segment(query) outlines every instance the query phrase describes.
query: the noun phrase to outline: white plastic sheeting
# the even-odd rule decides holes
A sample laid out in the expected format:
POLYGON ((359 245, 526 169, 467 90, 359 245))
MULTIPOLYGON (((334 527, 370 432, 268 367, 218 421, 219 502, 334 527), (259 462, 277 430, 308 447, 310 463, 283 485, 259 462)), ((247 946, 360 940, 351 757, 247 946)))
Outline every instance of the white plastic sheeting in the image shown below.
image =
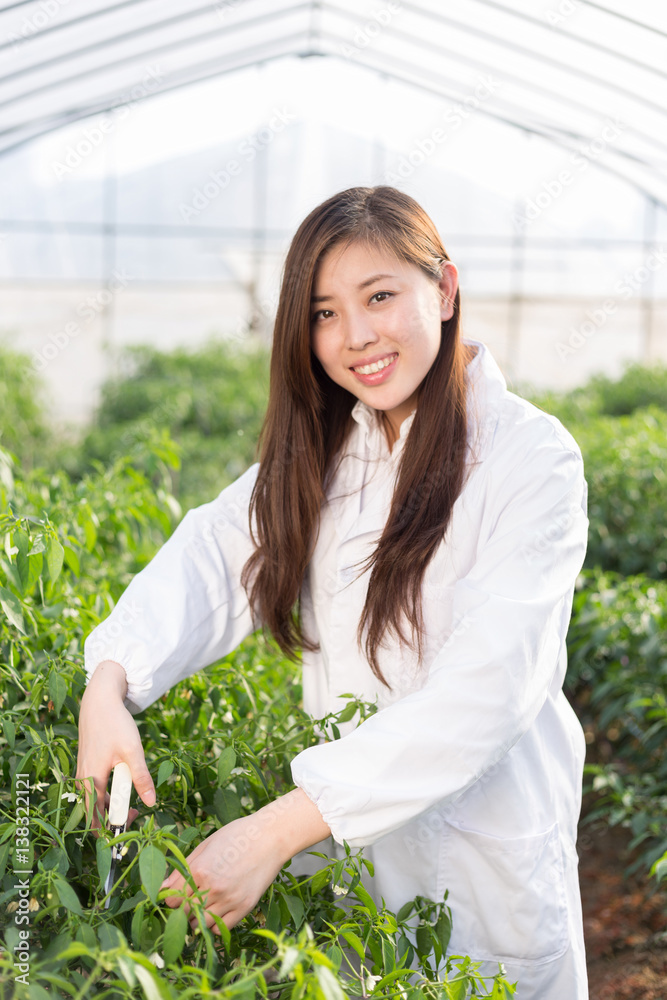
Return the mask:
POLYGON ((290 3, 279 0, 221 0, 217 4, 185 0, 133 0, 111 3, 94 0, 24 0, 0 6, 0 153, 14 149, 34 138, 91 115, 262 62, 270 62, 290 55, 340 58, 454 101, 471 100, 484 73, 501 85, 492 105, 478 107, 478 114, 549 139, 573 152, 596 141, 598 166, 625 179, 664 205, 667 201, 667 5, 659 0, 612 0, 606 4, 582 0, 425 0, 377 0, 373 4, 345 0, 290 3))

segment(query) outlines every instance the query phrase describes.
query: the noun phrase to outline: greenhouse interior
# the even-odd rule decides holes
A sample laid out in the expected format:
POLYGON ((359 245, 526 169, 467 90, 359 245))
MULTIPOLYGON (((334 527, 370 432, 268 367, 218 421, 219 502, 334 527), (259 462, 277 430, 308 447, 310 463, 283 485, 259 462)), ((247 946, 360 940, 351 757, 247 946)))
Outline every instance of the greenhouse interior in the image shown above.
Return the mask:
MULTIPOLYGON (((667 1000, 667 533, 667 3, 656 0, 0 0, 0 966, 0 996, 20 1000, 229 1000, 368 997, 515 1000, 667 1000), (432 220, 458 276, 461 331, 503 403, 493 444, 468 479, 452 457, 464 436, 463 375, 435 397, 423 372, 395 406, 349 409, 344 439, 326 374, 335 349, 302 311, 300 371, 283 366, 287 351, 270 349, 290 325, 279 314, 287 254, 301 222, 334 194, 378 187, 415 200, 432 220), (299 810, 290 830, 319 830, 283 856, 245 909, 207 909, 194 871, 217 837, 214 871, 237 872, 261 849, 275 860, 287 839, 284 802, 299 810), (399 690, 382 687, 373 658, 404 610, 413 626, 421 594, 436 653, 420 689, 395 667, 399 690), (347 837, 345 809, 322 808, 337 781, 298 782, 298 763, 346 752, 360 835, 347 837), (358 631, 353 620, 357 565, 334 563, 351 540, 361 560, 383 502, 389 512, 358 631), (324 494, 354 452, 334 463, 331 441, 379 443, 380 488, 370 473, 333 497, 324 494), (262 557, 260 630, 245 590, 253 560, 236 565, 251 535, 262 557), (303 644, 302 621, 317 621, 323 652, 303 644), (519 792, 496 801, 507 761, 519 792), (360 655, 362 625, 387 627, 360 655), (453 504, 431 524, 444 480, 453 504), (395 494, 381 477, 399 461, 395 494), (250 513, 263 516, 260 548, 250 513), (409 738, 396 720, 413 719, 409 738)), ((393 350, 346 365, 354 396, 392 385, 393 350)), ((312 274, 298 267, 305 303, 312 274)))

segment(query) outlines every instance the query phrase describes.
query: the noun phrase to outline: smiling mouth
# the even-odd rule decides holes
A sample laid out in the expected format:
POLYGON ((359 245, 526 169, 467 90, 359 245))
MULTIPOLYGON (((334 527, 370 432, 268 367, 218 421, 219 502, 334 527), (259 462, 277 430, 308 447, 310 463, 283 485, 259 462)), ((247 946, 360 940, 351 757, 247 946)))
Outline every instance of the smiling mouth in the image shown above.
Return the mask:
POLYGON ((394 353, 379 361, 368 365, 352 367, 353 371, 360 374, 365 375, 373 374, 378 372, 389 366, 398 356, 398 354, 394 353))

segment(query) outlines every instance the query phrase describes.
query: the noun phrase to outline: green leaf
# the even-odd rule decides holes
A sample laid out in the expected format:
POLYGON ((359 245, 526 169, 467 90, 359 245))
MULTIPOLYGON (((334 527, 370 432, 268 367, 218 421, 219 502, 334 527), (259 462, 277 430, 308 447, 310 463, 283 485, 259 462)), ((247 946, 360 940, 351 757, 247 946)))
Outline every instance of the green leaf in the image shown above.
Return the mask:
POLYGON ((159 982, 155 972, 151 972, 142 965, 137 963, 134 967, 134 972, 144 991, 147 1000, 166 1000, 172 995, 166 983, 159 982))
POLYGON ((112 853, 111 847, 99 836, 96 841, 96 850, 97 864, 100 883, 100 891, 104 892, 104 886, 111 867, 112 853))
POLYGON ((12 845, 10 841, 7 841, 4 845, 0 846, 0 879, 2 879, 4 875, 9 855, 12 845))
POLYGON ((336 862, 333 870, 332 881, 333 885, 335 886, 340 884, 344 865, 345 859, 341 859, 336 862))
POLYGON ((86 540, 86 547, 87 551, 92 552, 93 549, 97 540, 97 531, 92 519, 88 518, 83 522, 83 527, 86 540))
POLYGON ((14 543, 18 549, 16 556, 16 567, 21 585, 22 594, 30 593, 41 573, 43 562, 43 556, 41 552, 31 555, 31 542, 28 534, 20 528, 14 532, 14 543))
POLYGON ((351 702, 338 714, 337 719, 338 723, 341 724, 351 720, 357 712, 357 703, 351 702))
POLYGON ((26 633, 20 601, 13 593, 5 588, 0 587, 0 604, 7 618, 11 623, 16 628, 25 635, 26 633))
POLYGON ((58 876, 54 878, 53 883, 57 891, 60 902, 64 907, 80 916, 83 916, 83 911, 78 897, 76 893, 67 882, 58 876))
POLYGON ((469 982, 469 977, 464 975, 462 978, 456 979, 446 985, 448 1000, 465 1000, 467 994, 469 982))
POLYGON ((82 801, 78 801, 75 805, 63 829, 64 834, 69 833, 76 828, 85 814, 85 807, 82 801))
POLYGON ((377 916, 377 907, 370 895, 361 883, 360 883, 355 886, 353 891, 359 899, 370 911, 373 917, 377 916))
POLYGON ((343 955, 341 950, 337 945, 332 945, 326 950, 326 955, 335 967, 336 969, 340 969, 342 963, 343 955))
POLYGON ((654 874, 659 883, 663 878, 667 878, 667 857, 663 857, 654 864, 651 869, 651 874, 654 874))
POLYGON ((432 949, 432 941, 429 927, 421 923, 416 932, 416 940, 417 952, 421 959, 428 956, 432 949))
POLYGON ((220 785, 224 784, 228 779, 232 770, 236 764, 236 754, 233 747, 226 747, 220 754, 218 759, 217 772, 218 781, 220 785))
POLYGON ((285 893, 283 897, 296 929, 298 930, 304 918, 305 909, 302 901, 299 897, 285 893))
POLYGON ((97 946, 97 938, 94 929, 89 924, 81 923, 77 931, 76 939, 91 949, 95 949, 97 946))
POLYGON ((188 920, 183 905, 180 905, 172 910, 167 920, 164 932, 163 951, 164 959, 167 964, 171 964, 177 960, 181 954, 185 943, 185 938, 188 927, 188 920))
POLYGON ((350 946, 352 947, 362 960, 365 960, 366 954, 365 948, 362 941, 355 932, 349 930, 341 931, 341 935, 350 946))
POLYGON ((223 824, 227 824, 243 815, 240 801, 236 793, 227 788, 217 788, 214 797, 214 805, 217 816, 223 824))
POLYGON ((28 553, 28 557, 29 556, 45 552, 45 541, 43 535, 38 535, 33 541, 32 547, 28 553))
POLYGON ((52 669, 49 676, 48 689, 50 697, 54 704, 54 711, 59 715, 64 701, 68 691, 68 685, 64 678, 56 669, 52 669))
POLYGON ((144 916, 145 903, 141 902, 137 904, 132 917, 131 928, 131 938, 135 949, 139 949, 141 941, 141 934, 144 916))
POLYGON ((70 861, 66 852, 63 848, 53 844, 39 859, 39 865, 46 871, 54 869, 63 877, 68 873, 70 861))
POLYGON ((386 973, 394 971, 396 965, 395 954, 395 949, 392 942, 386 938, 382 936, 381 943, 383 962, 383 971, 386 973))
POLYGON ((108 923, 103 923, 99 925, 98 934, 100 945, 104 951, 108 951, 125 946, 127 946, 127 942, 121 930, 112 924, 108 923))
POLYGON ((30 575, 29 561, 30 539, 26 532, 18 527, 13 534, 13 542, 18 550, 15 557, 15 563, 17 570, 22 592, 24 595, 27 589, 30 575))
POLYGON ((15 737, 16 729, 14 724, 10 719, 6 718, 2 722, 3 733, 11 750, 13 750, 15 745, 15 737))
POLYGON ((142 883, 149 897, 153 903, 157 903, 157 896, 160 890, 160 885, 165 878, 167 865, 165 857, 159 849, 151 844, 147 844, 140 850, 139 861, 139 867, 142 883))
POLYGON ((64 559, 68 566, 74 574, 75 576, 80 577, 80 564, 78 556, 74 549, 67 545, 64 550, 64 559))
POLYGON ((58 539, 54 536, 49 536, 46 542, 46 559, 51 582, 54 583, 58 578, 62 569, 64 558, 64 548, 58 539))
POLYGON ((341 987, 334 973, 328 968, 322 965, 318 965, 315 970, 319 986, 325 999, 326 1000, 346 1000, 346 996, 341 987))
POLYGON ((443 955, 445 955, 448 947, 452 931, 452 923, 448 912, 442 912, 435 925, 435 932, 440 943, 443 955))
POLYGON ((171 760, 165 760, 161 762, 158 771, 156 788, 158 787, 171 776, 174 770, 174 762, 171 760))
POLYGON ((331 868, 328 867, 316 873, 311 882, 311 892, 313 895, 317 893, 329 882, 331 875, 331 868))

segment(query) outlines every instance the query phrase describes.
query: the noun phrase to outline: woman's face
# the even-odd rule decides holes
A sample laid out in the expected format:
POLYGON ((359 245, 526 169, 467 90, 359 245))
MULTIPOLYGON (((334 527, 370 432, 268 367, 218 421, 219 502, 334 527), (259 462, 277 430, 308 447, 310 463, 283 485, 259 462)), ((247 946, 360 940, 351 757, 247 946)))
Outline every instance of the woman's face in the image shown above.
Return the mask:
POLYGON ((331 379, 371 407, 385 412, 397 436, 402 422, 416 406, 419 387, 438 354, 441 338, 441 321, 451 318, 458 279, 455 264, 444 263, 440 284, 428 278, 419 267, 361 243, 353 243, 345 249, 334 247, 325 255, 316 271, 311 302, 311 345, 314 353, 331 379))

